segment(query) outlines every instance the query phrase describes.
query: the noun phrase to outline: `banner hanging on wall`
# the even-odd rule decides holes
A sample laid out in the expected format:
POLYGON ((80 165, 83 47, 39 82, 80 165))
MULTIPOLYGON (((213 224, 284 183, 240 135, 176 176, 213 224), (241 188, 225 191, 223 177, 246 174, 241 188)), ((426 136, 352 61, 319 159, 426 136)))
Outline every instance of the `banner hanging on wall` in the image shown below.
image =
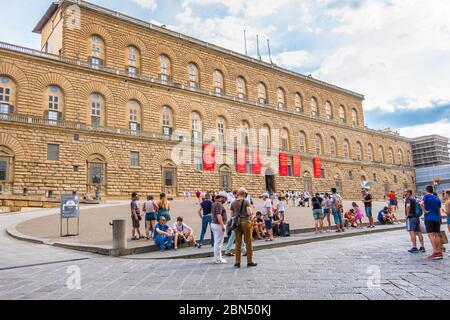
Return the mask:
POLYGON ((262 168, 261 155, 261 151, 259 150, 254 150, 253 155, 252 173, 255 174, 261 174, 262 168))
POLYGON ((206 171, 214 171, 215 167, 215 146, 212 144, 205 144, 204 146, 203 159, 203 170, 206 171))
POLYGON ((301 175, 301 159, 300 155, 294 155, 293 158, 293 175, 296 177, 300 177, 301 175))
POLYGON ((283 152, 280 152, 279 157, 279 172, 280 176, 287 176, 288 174, 288 154, 283 152))
POLYGON ((313 161, 314 161, 314 177, 317 178, 321 178, 321 158, 319 157, 315 157, 313 161))
POLYGON ((240 173, 246 173, 246 148, 244 147, 238 147, 237 150, 237 166, 236 164, 237 172, 240 173))

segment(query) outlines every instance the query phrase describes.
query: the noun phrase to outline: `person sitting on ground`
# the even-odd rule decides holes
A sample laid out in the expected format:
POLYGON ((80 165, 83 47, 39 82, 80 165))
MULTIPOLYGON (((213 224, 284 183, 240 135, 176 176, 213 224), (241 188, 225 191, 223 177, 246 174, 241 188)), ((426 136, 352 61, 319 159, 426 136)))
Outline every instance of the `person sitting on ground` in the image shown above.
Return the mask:
POLYGON ((347 227, 352 226, 350 227, 355 228, 357 227, 355 221, 355 213, 354 209, 350 209, 349 211, 344 214, 344 226, 347 227))
POLYGON ((183 222, 183 217, 178 217, 176 222, 173 224, 172 228, 174 231, 174 247, 176 251, 178 248, 178 244, 180 243, 182 244, 187 243, 188 245, 192 245, 195 243, 195 239, 193 229, 184 223, 183 222))
POLYGON ((260 211, 258 211, 252 221, 253 229, 253 230, 256 234, 258 239, 263 241, 264 229, 265 224, 260 211))
POLYGON ((275 209, 273 213, 272 221, 272 225, 273 235, 276 236, 280 236, 281 232, 281 218, 279 213, 277 209, 275 209))
POLYGON ((388 206, 385 206, 383 209, 378 212, 377 220, 383 225, 389 224, 393 224, 394 223, 391 212, 388 206))
POLYGON ((155 244, 159 246, 161 252, 162 252, 166 249, 168 249, 173 248, 173 244, 174 234, 173 230, 166 224, 166 219, 162 214, 159 218, 159 222, 157 223, 155 227, 155 231, 153 236, 155 240, 155 244))
POLYGON ((357 228, 359 229, 363 228, 362 222, 364 215, 361 209, 356 202, 352 202, 352 207, 354 211, 355 215, 355 223, 357 224, 357 228))

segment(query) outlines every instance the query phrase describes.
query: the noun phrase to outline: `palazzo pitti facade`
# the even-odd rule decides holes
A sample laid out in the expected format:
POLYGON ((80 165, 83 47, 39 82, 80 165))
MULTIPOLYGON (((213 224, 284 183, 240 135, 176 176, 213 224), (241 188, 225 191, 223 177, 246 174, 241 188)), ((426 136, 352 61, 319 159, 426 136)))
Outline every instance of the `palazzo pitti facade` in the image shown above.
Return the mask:
POLYGON ((255 195, 266 189, 325 191, 336 185, 346 197, 360 197, 361 180, 370 181, 373 194, 380 199, 387 190, 415 189, 409 140, 394 134, 365 128, 361 95, 230 51, 82 1, 64 0, 52 3, 34 31, 42 35, 42 46, 38 51, 0 42, 0 182, 2 195, 15 194, 42 195, 49 190, 54 194, 100 190, 103 197, 124 197, 135 191, 154 194, 164 191, 173 196, 180 195, 185 191, 231 189, 244 186, 255 195), (180 142, 185 145, 215 144, 216 154, 214 171, 203 171, 201 151, 187 149, 193 163, 181 163, 173 159, 180 142), (226 156, 234 160, 239 144, 247 148, 247 173, 237 173, 235 161, 219 161, 222 141, 227 147, 226 156), (276 162, 263 163, 260 175, 252 173, 252 150, 269 148, 276 162), (289 170, 287 176, 280 176, 277 163, 280 150, 288 154, 289 170), (301 155, 301 175, 292 176, 292 155, 301 155), (320 178, 314 176, 313 159, 321 158, 320 178), (239 129, 241 133, 231 139, 225 132, 239 129), (202 136, 207 131, 217 132, 213 137, 202 136))

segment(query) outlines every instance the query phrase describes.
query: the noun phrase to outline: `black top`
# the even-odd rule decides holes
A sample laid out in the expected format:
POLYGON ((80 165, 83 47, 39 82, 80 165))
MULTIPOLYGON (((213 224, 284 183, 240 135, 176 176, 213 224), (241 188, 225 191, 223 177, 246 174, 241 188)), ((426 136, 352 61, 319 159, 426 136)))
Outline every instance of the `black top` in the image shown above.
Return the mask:
POLYGON ((316 197, 316 196, 312 198, 313 209, 322 209, 322 206, 323 198, 319 196, 320 197, 316 197))

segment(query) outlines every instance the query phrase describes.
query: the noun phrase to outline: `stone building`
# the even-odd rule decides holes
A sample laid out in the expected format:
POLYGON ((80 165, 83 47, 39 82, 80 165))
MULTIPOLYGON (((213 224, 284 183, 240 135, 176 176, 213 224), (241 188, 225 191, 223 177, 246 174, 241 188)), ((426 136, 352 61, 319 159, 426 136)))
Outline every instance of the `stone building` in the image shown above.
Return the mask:
POLYGON ((364 125, 363 96, 353 92, 231 51, 109 10, 83 1, 63 0, 52 3, 34 31, 42 35, 42 47, 36 50, 0 43, 0 181, 2 194, 20 194, 25 191, 30 195, 54 194, 100 190, 104 197, 128 196, 130 192, 157 193, 164 191, 172 195, 179 195, 184 191, 229 189, 244 186, 255 194, 267 189, 325 191, 336 185, 346 197, 360 197, 361 180, 371 182, 372 193, 381 198, 387 190, 415 189, 409 140, 401 136, 368 129, 364 125), (202 143, 214 144, 217 155, 225 147, 228 161, 215 157, 214 171, 203 171, 202 143), (270 150, 272 161, 264 163, 260 174, 251 174, 254 149, 270 150), (245 173, 237 173, 235 161, 238 147, 246 149, 245 173), (280 150, 287 154, 288 171, 286 177, 278 174, 278 155, 280 150), (301 155, 301 176, 294 176, 292 160, 295 155, 301 155), (321 161, 319 176, 315 178, 313 160, 319 157, 321 161), (201 147, 193 150, 175 151, 180 145, 201 147), (192 163, 175 161, 174 156, 189 157, 192 163), (239 132, 233 136, 228 135, 228 131, 239 132))

